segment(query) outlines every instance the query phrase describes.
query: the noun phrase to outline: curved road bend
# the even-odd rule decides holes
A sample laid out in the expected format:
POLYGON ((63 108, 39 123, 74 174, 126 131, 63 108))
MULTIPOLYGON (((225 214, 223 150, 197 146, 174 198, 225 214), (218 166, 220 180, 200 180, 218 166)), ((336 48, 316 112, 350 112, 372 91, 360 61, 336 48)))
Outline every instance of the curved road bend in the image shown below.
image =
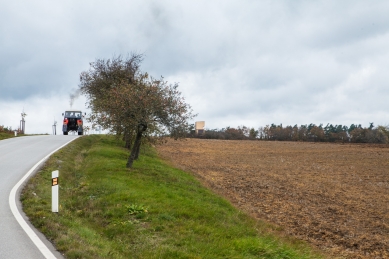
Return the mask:
MULTIPOLYGON (((16 220, 11 210, 9 202, 9 198, 11 190, 28 171, 38 162, 53 151, 77 137, 78 136, 59 136, 46 135, 44 136, 31 136, 8 139, 0 141, 0 259, 19 259, 23 258, 36 259, 46 258, 44 256, 32 241, 16 220)), ((46 241, 40 233, 38 235, 56 257, 62 257, 54 249, 47 240, 46 241)), ((21 210, 20 203, 17 199, 16 203, 21 214, 24 215, 21 210)))

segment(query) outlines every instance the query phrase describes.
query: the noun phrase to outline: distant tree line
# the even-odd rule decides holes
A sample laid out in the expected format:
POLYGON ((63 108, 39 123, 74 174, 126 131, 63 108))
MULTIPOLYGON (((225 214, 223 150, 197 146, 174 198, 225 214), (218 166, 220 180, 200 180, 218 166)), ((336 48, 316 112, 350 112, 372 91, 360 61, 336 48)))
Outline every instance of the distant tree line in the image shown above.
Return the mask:
POLYGON ((238 128, 228 127, 220 129, 206 129, 204 134, 200 135, 195 134, 195 129, 194 124, 190 124, 188 130, 187 137, 191 138, 192 137, 196 138, 215 139, 238 140, 257 139, 258 135, 258 131, 253 128, 249 128, 245 126, 239 126, 238 128))
POLYGON ((261 140, 294 141, 325 142, 341 142, 364 143, 383 143, 385 144, 389 142, 389 126, 377 126, 376 128, 372 122, 369 127, 362 127, 361 124, 352 124, 349 126, 328 124, 324 127, 323 124, 317 125, 312 123, 308 125, 302 125, 286 126, 273 124, 255 129, 244 126, 240 126, 236 128, 228 127, 220 129, 206 129, 204 135, 196 135, 194 129, 194 125, 190 125, 187 136, 188 137, 211 139, 242 140, 261 140))
POLYGON ((0 125, 0 132, 3 133, 13 133, 12 130, 12 128, 11 127, 7 127, 2 125, 0 125))
MULTIPOLYGON (((12 127, 8 127, 3 125, 0 125, 0 133, 5 133, 14 134, 14 129, 13 131, 12 127)), ((21 133, 21 130, 19 129, 16 131, 19 133, 21 133)))

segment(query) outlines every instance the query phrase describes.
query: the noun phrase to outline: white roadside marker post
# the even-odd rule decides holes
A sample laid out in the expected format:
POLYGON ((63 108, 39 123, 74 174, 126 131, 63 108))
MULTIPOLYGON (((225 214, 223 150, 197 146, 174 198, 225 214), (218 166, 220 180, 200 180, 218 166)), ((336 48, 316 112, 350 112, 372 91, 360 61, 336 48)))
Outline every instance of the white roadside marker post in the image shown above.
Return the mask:
POLYGON ((58 212, 59 210, 59 172, 58 170, 52 172, 52 212, 58 212))

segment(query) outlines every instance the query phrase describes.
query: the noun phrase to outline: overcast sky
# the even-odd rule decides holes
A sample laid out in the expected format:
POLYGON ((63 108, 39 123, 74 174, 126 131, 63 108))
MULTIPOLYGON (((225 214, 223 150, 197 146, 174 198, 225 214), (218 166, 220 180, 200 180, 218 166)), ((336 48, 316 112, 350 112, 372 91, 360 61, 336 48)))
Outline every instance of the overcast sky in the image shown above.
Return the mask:
MULTIPOLYGON (((171 83, 178 82, 182 93, 198 115, 197 120, 204 120, 207 128, 234 127, 244 125, 257 128, 271 123, 287 125, 316 123, 349 124, 356 123, 367 127, 371 121, 376 125, 389 125, 389 1, 262 1, 258 0, 212 1, 205 0, 189 1, 174 0, 165 1, 125 0, 95 1, 42 1, 0 0, 0 125, 18 128, 21 110, 27 112, 26 123, 27 133, 51 133, 54 119, 61 123, 61 113, 70 107, 69 96, 78 86, 80 73, 89 68, 89 63, 98 58, 107 59, 115 55, 137 52, 146 54, 142 69, 155 77, 163 76, 171 83)), ((85 98, 81 97, 75 101, 73 108, 85 109, 85 98)))

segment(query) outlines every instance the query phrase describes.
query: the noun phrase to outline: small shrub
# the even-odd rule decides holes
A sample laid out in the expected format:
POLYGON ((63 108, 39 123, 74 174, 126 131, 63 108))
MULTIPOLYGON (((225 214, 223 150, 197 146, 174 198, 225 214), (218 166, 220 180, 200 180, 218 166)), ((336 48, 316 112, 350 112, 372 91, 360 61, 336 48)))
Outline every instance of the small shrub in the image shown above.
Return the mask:
POLYGON ((133 215, 142 213, 146 213, 148 212, 148 208, 141 204, 142 205, 134 204, 130 204, 132 205, 127 205, 126 208, 127 208, 130 215, 133 215))

